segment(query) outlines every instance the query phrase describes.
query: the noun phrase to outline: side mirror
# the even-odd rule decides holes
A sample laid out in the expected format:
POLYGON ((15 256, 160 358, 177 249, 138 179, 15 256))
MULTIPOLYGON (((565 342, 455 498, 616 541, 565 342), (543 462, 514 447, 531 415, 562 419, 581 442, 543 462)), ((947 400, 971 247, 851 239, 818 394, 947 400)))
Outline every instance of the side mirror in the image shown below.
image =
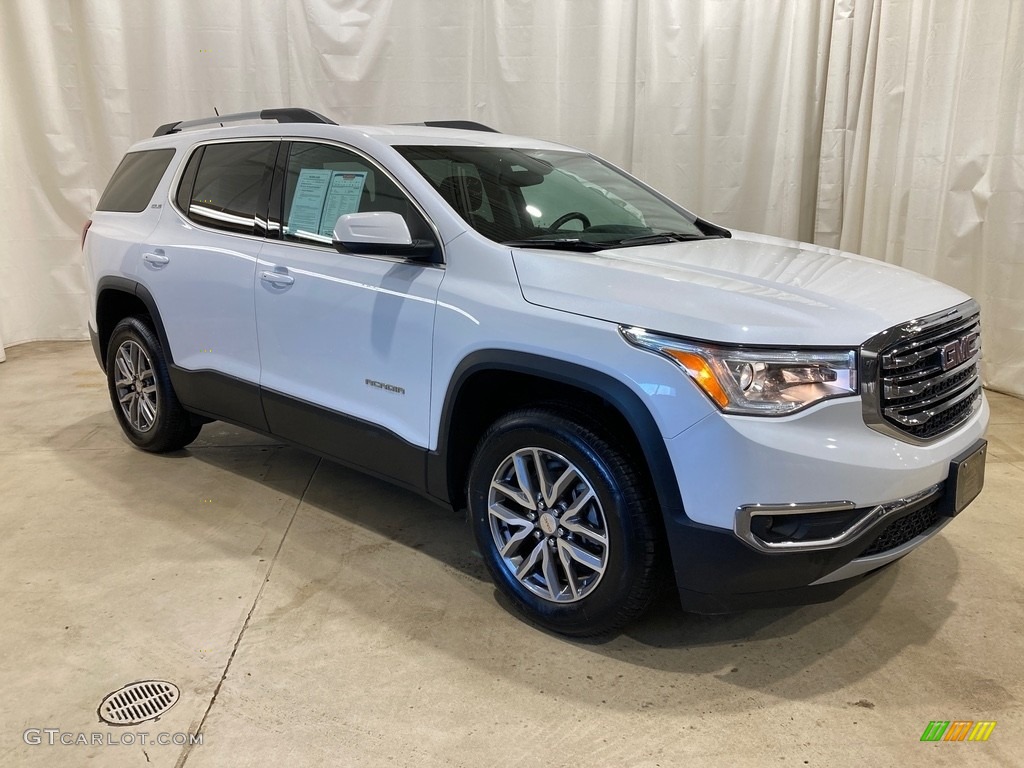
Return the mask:
POLYGON ((433 241, 413 240, 406 222, 401 213, 382 211, 343 214, 338 219, 333 231, 333 245, 340 252, 382 255, 391 255, 420 260, 432 260, 437 247, 433 241))

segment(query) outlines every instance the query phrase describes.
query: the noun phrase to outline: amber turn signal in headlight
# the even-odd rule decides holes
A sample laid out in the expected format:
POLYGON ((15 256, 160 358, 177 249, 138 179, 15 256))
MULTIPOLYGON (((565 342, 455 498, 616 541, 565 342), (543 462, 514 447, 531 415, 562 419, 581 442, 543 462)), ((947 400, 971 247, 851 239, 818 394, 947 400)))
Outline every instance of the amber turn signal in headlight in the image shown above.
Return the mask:
POLYGON ((690 376, 722 409, 729 405, 729 396, 717 380, 708 362, 698 354, 677 349, 665 349, 666 353, 683 367, 690 376))

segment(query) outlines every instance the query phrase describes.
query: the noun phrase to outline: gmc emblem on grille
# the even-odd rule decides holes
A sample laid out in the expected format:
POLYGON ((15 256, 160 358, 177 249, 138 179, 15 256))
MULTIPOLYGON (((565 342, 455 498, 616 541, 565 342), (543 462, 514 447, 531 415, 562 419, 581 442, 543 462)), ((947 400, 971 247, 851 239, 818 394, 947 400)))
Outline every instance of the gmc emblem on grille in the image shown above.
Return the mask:
POLYGON ((975 332, 947 344, 941 348, 941 363, 943 371, 947 371, 968 361, 976 351, 975 346, 980 334, 975 332))

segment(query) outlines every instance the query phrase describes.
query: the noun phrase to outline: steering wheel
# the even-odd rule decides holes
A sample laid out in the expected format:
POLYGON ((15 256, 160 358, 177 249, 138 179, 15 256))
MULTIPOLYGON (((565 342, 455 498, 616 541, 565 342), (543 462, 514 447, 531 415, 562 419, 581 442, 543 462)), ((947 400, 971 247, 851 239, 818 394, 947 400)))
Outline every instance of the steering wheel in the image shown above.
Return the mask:
POLYGON ((570 211, 557 218, 548 228, 548 231, 553 232, 558 230, 567 223, 573 220, 579 220, 582 224, 584 229, 590 228, 591 223, 587 215, 578 211, 570 211))

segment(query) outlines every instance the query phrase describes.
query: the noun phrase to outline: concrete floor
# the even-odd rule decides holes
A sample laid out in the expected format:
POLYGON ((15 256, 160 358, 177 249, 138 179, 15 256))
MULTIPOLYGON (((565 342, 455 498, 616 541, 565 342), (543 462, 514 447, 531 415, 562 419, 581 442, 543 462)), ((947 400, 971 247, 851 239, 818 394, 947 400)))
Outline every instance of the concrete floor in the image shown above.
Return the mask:
POLYGON ((213 423, 187 451, 158 457, 136 450, 123 439, 112 415, 102 376, 86 343, 41 344, 11 348, 0 376, 0 766, 102 765, 211 766, 676 766, 680 765, 941 766, 1024 764, 1024 564, 1020 512, 1024 486, 1024 401, 994 394, 986 490, 974 505, 927 546, 831 604, 711 618, 685 615, 670 600, 623 635, 603 643, 577 643, 536 630, 504 610, 482 567, 463 519, 414 496, 240 429, 213 423), (102 725, 95 714, 102 696, 131 681, 166 678, 181 688, 181 700, 158 721, 127 729, 102 725), (920 743, 929 720, 997 720, 986 743, 920 743), (25 744, 28 728, 101 735, 103 745, 25 744), (201 732, 202 746, 154 745, 158 733, 201 732))

